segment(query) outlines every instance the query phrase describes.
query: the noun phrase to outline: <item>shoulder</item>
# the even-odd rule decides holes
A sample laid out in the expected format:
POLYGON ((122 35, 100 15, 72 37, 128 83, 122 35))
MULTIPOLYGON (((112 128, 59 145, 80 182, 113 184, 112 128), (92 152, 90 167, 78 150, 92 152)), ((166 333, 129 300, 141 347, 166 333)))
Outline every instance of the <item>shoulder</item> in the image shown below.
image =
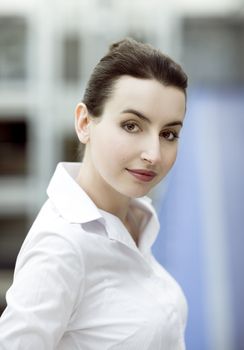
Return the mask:
POLYGON ((71 259, 76 260, 76 264, 80 264, 82 259, 82 251, 79 246, 79 240, 82 230, 81 225, 71 224, 63 219, 58 213, 52 205, 52 203, 48 200, 41 209, 25 238, 17 258, 16 267, 17 268, 35 255, 35 258, 42 256, 53 261, 64 258, 69 260, 71 259))
POLYGON ((46 256, 50 256, 50 260, 60 259, 62 255, 66 259, 72 259, 76 261, 76 266, 79 262, 84 267, 87 257, 94 256, 97 251, 97 245, 103 241, 106 235, 106 232, 104 227, 99 220, 93 221, 87 223, 71 222, 62 216, 54 204, 53 204, 49 198, 44 204, 32 225, 24 241, 18 256, 17 265, 29 255, 41 250, 46 256))
POLYGON ((47 233, 51 233, 55 236, 62 238, 68 242, 72 245, 72 242, 76 240, 80 234, 82 230, 82 226, 77 223, 72 223, 64 219, 50 200, 47 200, 41 209, 34 222, 33 223, 27 236, 27 240, 32 239, 42 234, 47 233))

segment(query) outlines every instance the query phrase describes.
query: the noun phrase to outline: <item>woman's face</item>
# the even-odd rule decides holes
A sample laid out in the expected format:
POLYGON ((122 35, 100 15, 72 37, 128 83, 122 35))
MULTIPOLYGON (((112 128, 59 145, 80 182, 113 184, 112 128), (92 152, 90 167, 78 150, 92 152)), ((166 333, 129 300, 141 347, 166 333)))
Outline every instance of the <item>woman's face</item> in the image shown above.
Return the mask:
POLYGON ((140 197, 145 195, 158 183, 162 180, 169 171, 174 163, 176 158, 178 143, 178 138, 185 114, 185 96, 182 91, 174 87, 166 87, 155 80, 138 79, 128 76, 123 76, 116 82, 113 94, 105 104, 103 113, 100 118, 91 119, 89 125, 89 136, 86 147, 86 153, 84 161, 88 168, 92 186, 96 178, 97 189, 101 186, 105 186, 114 191, 118 192, 127 197, 140 197))

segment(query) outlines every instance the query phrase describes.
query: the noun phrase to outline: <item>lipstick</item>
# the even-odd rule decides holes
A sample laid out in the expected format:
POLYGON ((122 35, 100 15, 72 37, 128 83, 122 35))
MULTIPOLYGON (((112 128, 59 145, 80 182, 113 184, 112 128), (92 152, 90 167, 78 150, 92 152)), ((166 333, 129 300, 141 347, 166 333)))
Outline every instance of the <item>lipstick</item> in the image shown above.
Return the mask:
POLYGON ((153 180, 153 179, 157 174, 155 172, 142 169, 126 169, 127 171, 137 179, 144 182, 149 182, 153 180))

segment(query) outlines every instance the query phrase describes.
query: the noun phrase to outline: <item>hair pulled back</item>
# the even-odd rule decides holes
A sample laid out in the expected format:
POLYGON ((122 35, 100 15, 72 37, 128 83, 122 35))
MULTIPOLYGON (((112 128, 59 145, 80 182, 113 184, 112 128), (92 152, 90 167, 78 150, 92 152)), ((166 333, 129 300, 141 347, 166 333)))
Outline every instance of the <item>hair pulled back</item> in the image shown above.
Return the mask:
POLYGON ((105 103, 111 97, 115 83, 120 77, 126 75, 143 79, 154 79, 166 86, 173 86, 180 89, 186 94, 187 82, 187 76, 182 69, 180 65, 175 62, 169 57, 150 45, 138 42, 131 38, 127 38, 111 45, 108 52, 99 62, 94 69, 88 82, 84 95, 83 101, 86 105, 90 114, 94 117, 98 117, 102 114, 105 103))

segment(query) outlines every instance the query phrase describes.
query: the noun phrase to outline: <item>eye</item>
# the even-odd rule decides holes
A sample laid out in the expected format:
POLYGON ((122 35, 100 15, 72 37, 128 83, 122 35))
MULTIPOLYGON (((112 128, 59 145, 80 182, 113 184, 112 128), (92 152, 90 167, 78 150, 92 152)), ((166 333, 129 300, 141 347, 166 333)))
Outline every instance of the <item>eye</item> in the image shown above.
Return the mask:
POLYGON ((176 131, 166 130, 167 131, 162 131, 160 134, 160 136, 169 141, 174 141, 179 138, 179 136, 177 132, 176 131))
POLYGON ((131 133, 135 133, 139 131, 140 129, 138 125, 134 122, 127 122, 122 125, 122 126, 127 132, 131 133))

